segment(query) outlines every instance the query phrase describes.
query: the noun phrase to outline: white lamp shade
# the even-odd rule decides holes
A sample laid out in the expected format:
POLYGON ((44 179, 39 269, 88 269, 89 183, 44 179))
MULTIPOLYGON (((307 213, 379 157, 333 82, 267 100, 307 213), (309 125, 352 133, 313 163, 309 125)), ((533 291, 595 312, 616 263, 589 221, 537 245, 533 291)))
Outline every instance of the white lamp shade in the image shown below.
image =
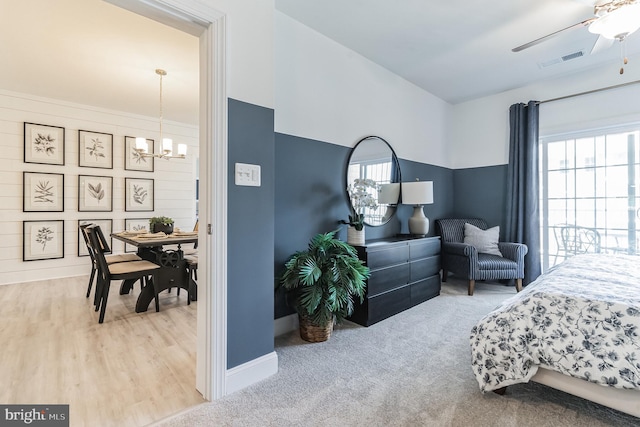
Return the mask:
POLYGON ((185 156, 187 153, 187 145, 185 144, 178 144, 178 155, 185 156))
POLYGON ((399 183, 391 183, 387 184, 382 184, 378 196, 378 204, 395 205, 399 203, 400 185, 399 183))
POLYGON ((171 153, 172 151, 172 140, 168 138, 163 138, 162 143, 163 151, 171 153))
POLYGON ((592 33, 601 35, 608 39, 624 38, 640 28, 640 3, 625 5, 599 18, 588 26, 588 30, 592 33))
POLYGON ((136 137, 135 140, 135 148, 144 152, 148 152, 148 145, 146 139, 142 137, 136 137))
POLYGON ((434 202, 433 193, 433 181, 416 181, 414 182, 402 182, 402 204, 415 205, 431 204, 434 202))

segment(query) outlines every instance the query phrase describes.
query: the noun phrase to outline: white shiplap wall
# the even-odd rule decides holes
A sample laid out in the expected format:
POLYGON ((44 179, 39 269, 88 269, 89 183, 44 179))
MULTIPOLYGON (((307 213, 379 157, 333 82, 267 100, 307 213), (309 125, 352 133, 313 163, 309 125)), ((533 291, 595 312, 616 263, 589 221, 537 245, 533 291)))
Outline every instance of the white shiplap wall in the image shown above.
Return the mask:
MULTIPOLYGON (((163 132, 164 136, 189 146, 186 160, 155 160, 154 172, 124 171, 124 136, 143 136, 156 140, 156 153, 159 147, 159 127, 157 118, 140 116, 57 100, 0 90, 0 205, 0 285, 14 283, 87 274, 90 270, 89 257, 78 257, 78 220, 93 219, 113 219, 113 231, 124 229, 125 218, 148 218, 155 215, 173 217, 177 226, 184 229, 193 228, 196 218, 195 183, 197 177, 198 127, 194 125, 164 121, 163 132), (23 122, 65 127, 65 166, 23 163, 23 122), (64 220, 64 258, 23 262, 23 224, 24 220, 64 220), (64 212, 23 212, 23 171, 64 174, 64 212), (113 176, 113 212, 78 212, 78 175, 113 176), (113 134, 113 169, 78 167, 78 130, 86 130, 113 134), (154 212, 125 212, 124 187, 125 177, 154 179, 155 195, 154 212)), ((121 242, 113 241, 113 252, 120 252, 125 249, 121 242)))

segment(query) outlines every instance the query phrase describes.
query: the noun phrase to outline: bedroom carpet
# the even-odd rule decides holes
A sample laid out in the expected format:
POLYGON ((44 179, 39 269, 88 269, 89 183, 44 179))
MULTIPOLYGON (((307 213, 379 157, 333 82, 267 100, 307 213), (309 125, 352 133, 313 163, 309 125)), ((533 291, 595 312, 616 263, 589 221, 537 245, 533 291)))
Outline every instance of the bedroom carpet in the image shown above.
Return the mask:
POLYGON ((478 282, 473 297, 466 295, 467 287, 465 282, 451 278, 442 287, 441 295, 420 305, 367 328, 348 322, 337 326, 328 342, 312 344, 301 340, 297 331, 276 338, 275 347, 279 360, 279 373, 265 380, 217 401, 203 404, 154 424, 162 427, 199 426, 533 426, 639 426, 640 419, 535 383, 510 386, 502 397, 493 393, 482 394, 470 368, 469 331, 476 322, 504 299, 516 293, 514 288, 495 283, 478 282))

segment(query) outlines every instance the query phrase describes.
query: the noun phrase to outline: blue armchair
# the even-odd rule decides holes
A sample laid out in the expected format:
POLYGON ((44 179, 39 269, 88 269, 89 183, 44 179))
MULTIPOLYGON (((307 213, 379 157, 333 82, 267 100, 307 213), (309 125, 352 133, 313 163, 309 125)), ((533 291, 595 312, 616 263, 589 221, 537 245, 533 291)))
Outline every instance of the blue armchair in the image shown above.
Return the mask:
POLYGON ((487 223, 481 219, 436 219, 436 233, 441 237, 442 247, 441 253, 442 273, 442 281, 446 283, 448 272, 462 276, 469 280, 468 289, 468 294, 473 295, 476 280, 492 280, 515 279, 518 292, 522 290, 522 280, 524 276, 524 257, 529 250, 525 244, 499 242, 498 247, 503 256, 494 255, 485 253, 479 253, 475 247, 464 243, 465 222, 487 231, 487 223))

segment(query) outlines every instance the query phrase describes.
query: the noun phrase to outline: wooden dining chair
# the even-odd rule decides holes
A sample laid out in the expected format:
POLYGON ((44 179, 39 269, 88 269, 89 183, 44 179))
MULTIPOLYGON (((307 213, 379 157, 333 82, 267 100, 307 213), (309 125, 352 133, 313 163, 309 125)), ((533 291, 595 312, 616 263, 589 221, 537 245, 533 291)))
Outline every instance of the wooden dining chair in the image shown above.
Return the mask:
MULTIPOLYGON (((193 248, 184 248, 182 249, 185 260, 187 264, 187 268, 189 276, 190 284, 190 290, 192 285, 191 281, 193 280, 196 284, 197 276, 197 272, 198 242, 195 242, 193 248)), ((197 220, 194 226, 193 231, 195 232, 199 231, 199 220, 197 220)), ((188 304, 190 304, 191 298, 191 293, 189 291, 188 304)), ((179 296, 181 291, 179 286, 177 290, 177 295, 179 296)), ((169 288, 167 292, 171 292, 171 288, 169 288)))
MULTIPOLYGON (((197 252, 198 242, 195 242, 193 248, 182 248, 184 255, 196 255, 197 257, 197 252)), ((197 220, 192 231, 197 232, 199 227, 199 220, 197 220)))
MULTIPOLYGON (((96 296, 96 311, 100 310, 99 323, 103 323, 107 304, 111 281, 116 280, 125 280, 136 279, 141 280, 144 286, 153 286, 155 272, 161 267, 153 262, 144 260, 136 261, 123 262, 108 264, 105 256, 107 244, 102 231, 98 225, 93 224, 84 228, 88 238, 89 245, 95 256, 97 267, 96 296)), ((159 311, 158 293, 155 290, 156 311, 159 311)))
MULTIPOLYGON (((87 247, 87 250, 91 260, 91 271, 86 294, 86 298, 89 298, 93 285, 97 269, 97 263, 94 252, 89 246, 89 241, 85 229, 85 228, 92 223, 80 224, 81 234, 87 247)), ((106 240, 102 242, 105 246, 105 251, 110 254, 104 256, 108 264, 112 264, 120 262, 138 261, 143 259, 136 254, 132 253, 114 254, 111 251, 106 240)), ((96 303, 96 299, 94 297, 94 304, 96 303)))
POLYGON ((184 256, 187 266, 189 280, 188 303, 190 305, 191 300, 197 300, 197 279, 198 259, 198 255, 197 254, 193 255, 188 255, 184 256))

